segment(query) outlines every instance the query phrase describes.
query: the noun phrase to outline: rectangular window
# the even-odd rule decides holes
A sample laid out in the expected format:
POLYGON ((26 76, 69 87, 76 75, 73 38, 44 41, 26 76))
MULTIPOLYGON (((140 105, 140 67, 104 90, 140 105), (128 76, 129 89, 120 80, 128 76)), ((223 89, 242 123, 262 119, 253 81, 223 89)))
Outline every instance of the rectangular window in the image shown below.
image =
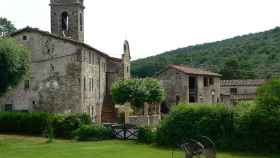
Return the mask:
POLYGON ((92 64, 92 55, 90 51, 89 54, 89 64, 92 64))
POLYGON ((92 79, 91 83, 92 82, 91 88, 93 92, 94 87, 93 82, 94 84, 93 79, 92 77, 91 81, 92 79))
POLYGON ((29 80, 25 80, 24 83, 24 89, 27 90, 30 88, 30 81, 29 80))
POLYGON ((89 81, 88 87, 89 85, 88 90, 91 91, 91 78, 89 78, 88 83, 89 81))
POLYGON ((84 14, 80 13, 80 31, 83 31, 83 15, 84 14))
POLYGON ((230 88, 230 94, 237 94, 237 88, 230 88))
POLYGON ((209 79, 210 85, 214 85, 214 78, 212 77, 209 79))
POLYGON ((84 91, 86 91, 86 77, 84 77, 84 91))
POLYGON ((5 106, 5 110, 4 108, 5 112, 12 112, 13 110, 13 105, 11 104, 6 104, 5 106))
POLYGON ((208 87, 209 85, 209 78, 208 77, 204 77, 204 87, 208 87))
POLYGON ((92 64, 95 64, 94 58, 94 54, 92 54, 92 64))

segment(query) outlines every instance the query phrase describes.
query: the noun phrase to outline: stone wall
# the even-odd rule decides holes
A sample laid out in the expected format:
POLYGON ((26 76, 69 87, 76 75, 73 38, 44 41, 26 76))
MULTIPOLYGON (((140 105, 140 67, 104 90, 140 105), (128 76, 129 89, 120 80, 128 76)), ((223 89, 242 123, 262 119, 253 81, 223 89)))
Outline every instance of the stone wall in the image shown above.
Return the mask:
POLYGON ((7 93, 8 94, 0 99, 2 104, 13 104, 13 108, 16 110, 43 111, 64 113, 73 112, 81 112, 80 106, 81 102, 80 98, 81 94, 80 75, 81 70, 80 53, 81 48, 67 42, 39 34, 40 33, 25 32, 15 36, 15 39, 29 48, 32 52, 32 64, 30 76, 27 76, 25 80, 29 80, 30 87, 25 89, 24 83, 27 81, 24 81, 16 88, 7 93))
POLYGON ((189 91, 190 87, 189 83, 190 77, 196 77, 197 81, 197 93, 196 98, 197 98, 196 102, 201 103, 212 103, 212 102, 216 103, 220 101, 220 79, 217 77, 212 76, 186 75, 186 74, 176 70, 177 69, 167 69, 167 70, 161 73, 157 76, 157 79, 159 79, 167 94, 166 101, 165 100, 166 105, 170 108, 171 106, 176 104, 176 102, 187 103, 189 103, 190 98, 189 91), (213 85, 205 86, 204 85, 204 77, 211 78, 213 78, 213 85), (212 96, 212 91, 216 92, 215 93, 213 97, 212 96))
POLYGON ((129 116, 128 119, 128 124, 130 124, 140 126, 145 126, 147 125, 152 126, 159 125, 159 124, 161 120, 161 116, 159 115, 141 115, 137 116, 129 116))
POLYGON ((222 86, 221 89, 221 93, 223 94, 222 98, 222 102, 226 104, 230 104, 231 105, 236 104, 241 101, 248 101, 253 100, 255 99, 257 94, 257 90, 258 86, 256 85, 250 85, 248 86, 222 86), (232 89, 236 89, 236 93, 232 93, 231 90, 232 89))
POLYGON ((92 50, 86 49, 84 49, 82 54, 82 70, 81 74, 82 82, 82 100, 83 112, 86 112, 92 115, 92 116, 97 122, 101 122, 101 117, 102 107, 106 93, 106 81, 107 63, 107 59, 96 52, 92 50))

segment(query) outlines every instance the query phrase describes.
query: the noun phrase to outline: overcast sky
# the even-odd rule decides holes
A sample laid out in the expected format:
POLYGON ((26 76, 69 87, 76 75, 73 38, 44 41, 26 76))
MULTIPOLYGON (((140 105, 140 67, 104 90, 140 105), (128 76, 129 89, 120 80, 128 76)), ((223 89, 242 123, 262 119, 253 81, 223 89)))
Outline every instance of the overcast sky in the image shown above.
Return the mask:
MULTIPOLYGON (((132 59, 136 59, 154 55, 170 50, 191 45, 220 40, 240 35, 268 30, 280 25, 280 0, 85 0, 85 42, 102 51, 113 56, 120 57, 122 52, 122 44, 126 38, 130 43, 132 59)), ((18 29, 27 26, 35 27, 46 31, 50 31, 50 15, 49 0, 0 0, 0 16, 5 17, 12 21, 18 29)))

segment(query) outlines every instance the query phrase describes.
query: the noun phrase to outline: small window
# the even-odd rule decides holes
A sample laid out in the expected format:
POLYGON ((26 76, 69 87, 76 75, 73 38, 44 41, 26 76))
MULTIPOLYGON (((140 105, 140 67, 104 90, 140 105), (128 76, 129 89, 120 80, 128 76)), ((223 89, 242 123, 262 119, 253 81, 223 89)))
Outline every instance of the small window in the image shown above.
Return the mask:
POLYGON ((24 35, 22 38, 22 40, 27 40, 27 36, 24 35))
POLYGON ((214 78, 210 77, 212 78, 209 79, 210 85, 214 85, 214 78))
POLYGON ((91 85, 92 87, 91 83, 92 84, 91 82, 91 78, 89 78, 89 88, 88 88, 90 92, 91 90, 91 85))
POLYGON ((13 105, 11 104, 6 104, 5 106, 5 110, 4 108, 5 112, 12 112, 13 110, 13 105))
POLYGON ((86 91, 86 77, 84 77, 84 91, 86 91))
POLYGON ((92 87, 91 85, 92 92, 94 88, 93 81, 94 81, 92 77, 91 81, 92 79, 91 83, 92 81, 92 87))
POLYGON ((29 80, 25 80, 24 83, 24 89, 27 90, 30 88, 30 81, 29 80))
POLYGON ((208 77, 204 77, 204 87, 208 87, 209 85, 209 78, 208 77))
POLYGON ((89 64, 92 64, 92 56, 91 52, 87 52, 89 53, 89 64))
POLYGON ((83 15, 84 14, 80 13, 80 31, 83 31, 83 15))
POLYGON ((230 88, 230 94, 237 94, 237 88, 230 88))
POLYGON ((33 100, 32 103, 34 105, 36 105, 36 101, 33 100))
POLYGON ((94 58, 94 54, 92 54, 92 64, 95 64, 94 58))
POLYGON ((50 68, 51 72, 54 72, 54 68, 55 69, 53 64, 50 64, 50 68))
POLYGON ((129 67, 127 65, 127 73, 129 73, 129 67))

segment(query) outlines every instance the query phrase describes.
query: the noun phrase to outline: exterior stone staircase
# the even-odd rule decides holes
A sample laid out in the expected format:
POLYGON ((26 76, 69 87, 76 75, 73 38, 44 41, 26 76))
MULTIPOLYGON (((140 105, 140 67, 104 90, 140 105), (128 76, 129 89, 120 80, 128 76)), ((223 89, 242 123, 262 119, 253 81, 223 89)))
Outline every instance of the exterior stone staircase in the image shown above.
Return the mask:
POLYGON ((113 103, 112 98, 111 96, 106 96, 103 104, 102 113, 102 123, 115 123, 117 120, 117 113, 115 107, 113 103))

